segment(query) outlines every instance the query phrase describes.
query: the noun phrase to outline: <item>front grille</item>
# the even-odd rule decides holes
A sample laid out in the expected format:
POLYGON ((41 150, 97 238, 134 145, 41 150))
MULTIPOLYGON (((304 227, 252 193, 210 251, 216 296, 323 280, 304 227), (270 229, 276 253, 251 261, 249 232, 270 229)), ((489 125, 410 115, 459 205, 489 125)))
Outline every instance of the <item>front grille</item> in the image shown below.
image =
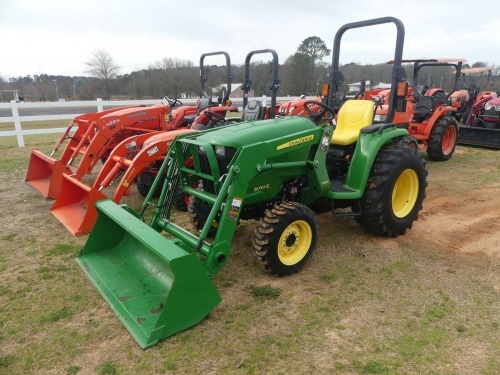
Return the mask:
MULTIPOLYGON (((229 166, 237 150, 233 148, 226 148, 226 152, 225 156, 221 156, 216 153, 217 166, 220 172, 220 176, 227 174, 229 166)), ((200 162, 200 167, 202 172, 209 175, 214 175, 205 152, 199 149, 198 153, 200 162)), ((203 185, 203 190, 213 194, 216 194, 213 181, 205 179, 202 179, 203 185)))
POLYGON ((499 119, 500 117, 500 112, 496 110, 494 109, 496 108, 491 108, 488 110, 484 110, 482 117, 488 118, 499 119))

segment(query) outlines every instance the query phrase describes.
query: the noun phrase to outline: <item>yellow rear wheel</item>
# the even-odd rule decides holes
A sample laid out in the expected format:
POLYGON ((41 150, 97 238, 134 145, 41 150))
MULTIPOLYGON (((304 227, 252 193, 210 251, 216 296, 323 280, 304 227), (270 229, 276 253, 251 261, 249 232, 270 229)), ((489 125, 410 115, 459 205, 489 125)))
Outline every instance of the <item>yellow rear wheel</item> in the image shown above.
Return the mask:
POLYGON ((375 234, 392 237, 396 237, 403 234, 412 227, 413 223, 418 217, 418 213, 422 208, 422 204, 425 197, 427 171, 422 153, 413 146, 413 141, 404 136, 401 140, 389 143, 379 151, 372 167, 363 196, 360 200, 360 214, 354 218, 363 228, 375 234))
POLYGON ((419 189, 419 180, 416 172, 412 169, 406 169, 399 176, 395 183, 392 194, 392 207, 394 215, 399 218, 405 218, 413 209, 417 200, 419 189))

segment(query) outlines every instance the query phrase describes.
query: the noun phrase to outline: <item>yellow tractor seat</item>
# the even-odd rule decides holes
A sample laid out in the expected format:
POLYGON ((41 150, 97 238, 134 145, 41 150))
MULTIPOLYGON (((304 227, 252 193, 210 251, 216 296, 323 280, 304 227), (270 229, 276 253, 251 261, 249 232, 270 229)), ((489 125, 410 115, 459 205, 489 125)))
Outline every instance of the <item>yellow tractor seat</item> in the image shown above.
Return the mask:
POLYGON ((336 128, 335 129, 331 140, 331 144, 340 145, 349 145, 357 141, 361 129, 365 127, 373 124, 374 108, 374 102, 370 100, 349 100, 343 104, 339 111, 336 128))

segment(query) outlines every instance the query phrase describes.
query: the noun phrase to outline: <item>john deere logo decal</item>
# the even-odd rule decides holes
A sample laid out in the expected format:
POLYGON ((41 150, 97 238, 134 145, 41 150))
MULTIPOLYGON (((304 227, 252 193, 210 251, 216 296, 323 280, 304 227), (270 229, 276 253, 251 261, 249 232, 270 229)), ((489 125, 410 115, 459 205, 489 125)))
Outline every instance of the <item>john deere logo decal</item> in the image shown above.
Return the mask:
POLYGON ((308 136, 307 136, 292 140, 283 144, 277 146, 277 150, 281 150, 286 148, 291 147, 304 143, 308 142, 314 139, 314 135, 310 135, 308 136))

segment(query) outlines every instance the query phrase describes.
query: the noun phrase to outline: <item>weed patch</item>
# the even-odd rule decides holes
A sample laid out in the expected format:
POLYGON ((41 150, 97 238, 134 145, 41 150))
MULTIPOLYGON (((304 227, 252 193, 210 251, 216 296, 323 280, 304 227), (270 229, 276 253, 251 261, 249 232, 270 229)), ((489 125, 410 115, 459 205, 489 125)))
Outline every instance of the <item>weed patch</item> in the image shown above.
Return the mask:
POLYGON ((246 289, 256 298, 264 298, 275 299, 277 298, 281 295, 282 291, 278 288, 273 287, 270 285, 265 285, 261 286, 250 286, 246 289))
POLYGON ((43 323, 53 323, 59 321, 63 319, 68 319, 72 317, 73 313, 69 311, 70 310, 66 307, 63 308, 45 315, 40 318, 40 322, 43 323))

